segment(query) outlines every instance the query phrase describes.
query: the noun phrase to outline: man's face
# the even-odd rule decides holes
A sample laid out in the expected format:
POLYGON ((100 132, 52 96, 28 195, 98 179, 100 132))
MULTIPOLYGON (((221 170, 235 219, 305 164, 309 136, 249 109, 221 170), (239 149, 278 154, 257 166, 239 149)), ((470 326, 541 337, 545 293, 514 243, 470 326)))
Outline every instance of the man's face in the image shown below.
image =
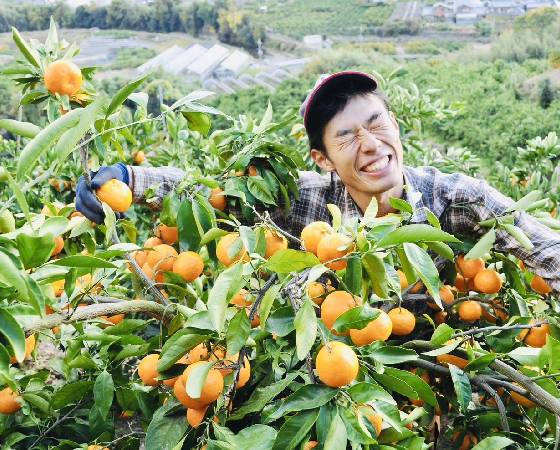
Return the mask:
POLYGON ((355 199, 361 195, 373 196, 401 189, 403 181, 403 150, 399 135, 399 127, 392 113, 388 112, 382 100, 373 94, 366 94, 350 99, 344 109, 334 116, 325 127, 323 139, 327 152, 327 156, 317 150, 312 150, 312 156, 320 167, 327 171, 335 171, 355 199))

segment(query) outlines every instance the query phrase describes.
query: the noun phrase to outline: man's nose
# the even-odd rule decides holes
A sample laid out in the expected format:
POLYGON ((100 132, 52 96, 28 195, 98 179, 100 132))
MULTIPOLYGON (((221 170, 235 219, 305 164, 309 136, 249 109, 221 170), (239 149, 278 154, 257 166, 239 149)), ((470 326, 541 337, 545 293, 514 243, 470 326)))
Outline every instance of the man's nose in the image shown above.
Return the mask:
POLYGON ((361 126, 357 133, 358 141, 360 146, 360 150, 364 152, 369 152, 373 151, 373 152, 381 150, 381 141, 378 140, 373 133, 361 126))

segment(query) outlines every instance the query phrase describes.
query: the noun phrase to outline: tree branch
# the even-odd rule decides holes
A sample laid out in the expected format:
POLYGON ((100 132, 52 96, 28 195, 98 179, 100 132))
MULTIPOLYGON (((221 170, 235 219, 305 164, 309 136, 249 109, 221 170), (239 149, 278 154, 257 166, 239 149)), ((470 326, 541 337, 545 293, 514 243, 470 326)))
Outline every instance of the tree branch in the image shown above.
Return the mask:
POLYGON ((458 337, 468 336, 493 331, 503 331, 519 329, 529 329, 537 327, 548 323, 548 321, 541 321, 533 324, 524 324, 505 326, 492 326, 474 329, 457 333, 451 336, 451 340, 458 337))
POLYGON ((509 434, 510 430, 506 410, 504 405, 500 397, 496 391, 488 384, 484 382, 480 382, 476 383, 484 390, 493 398, 495 402, 500 415, 500 419, 503 431, 509 434))
MULTIPOLYGON (((38 332, 45 329, 49 329, 62 324, 67 324, 79 321, 89 320, 108 315, 136 313, 144 313, 161 321, 165 324, 169 323, 176 313, 173 308, 165 307, 155 302, 142 300, 134 301, 122 301, 119 299, 114 299, 118 301, 111 303, 100 303, 87 306, 79 307, 67 313, 58 313, 50 314, 43 318, 34 318, 30 320, 23 320, 23 326, 27 336, 38 332)), ((100 297, 105 300, 111 297, 100 297)), ((93 300, 97 297, 91 296, 93 300)))

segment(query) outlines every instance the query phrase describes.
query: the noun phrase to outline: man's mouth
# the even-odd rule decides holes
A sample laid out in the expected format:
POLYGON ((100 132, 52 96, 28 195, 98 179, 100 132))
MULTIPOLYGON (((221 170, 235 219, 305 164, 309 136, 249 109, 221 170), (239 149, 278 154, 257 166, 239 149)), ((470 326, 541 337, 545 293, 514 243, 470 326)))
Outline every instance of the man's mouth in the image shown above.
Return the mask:
POLYGON ((377 174, 381 172, 388 167, 392 159, 392 155, 385 155, 366 165, 361 167, 360 171, 370 174, 377 174))

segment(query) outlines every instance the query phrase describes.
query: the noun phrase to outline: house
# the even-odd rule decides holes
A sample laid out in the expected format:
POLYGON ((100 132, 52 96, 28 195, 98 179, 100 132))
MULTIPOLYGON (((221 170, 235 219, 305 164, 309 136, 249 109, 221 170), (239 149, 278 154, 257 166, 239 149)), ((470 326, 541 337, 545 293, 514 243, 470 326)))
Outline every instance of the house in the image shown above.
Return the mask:
POLYGON ((454 11, 454 5, 449 3, 439 2, 432 5, 433 11, 433 17, 437 20, 441 21, 442 20, 453 20, 455 12, 454 11))
POLYGON ((487 9, 485 5, 481 1, 471 0, 455 0, 454 5, 454 10, 455 14, 475 14, 477 18, 481 18, 486 15, 487 9))
POLYGON ((480 18, 476 13, 457 13, 455 16, 455 21, 456 23, 461 25, 472 24, 478 22, 480 18))
POLYGON ((142 74, 147 72, 151 70, 155 70, 159 68, 164 68, 169 62, 174 60, 177 56, 185 51, 185 48, 175 45, 174 45, 153 58, 152 58, 141 65, 136 69, 138 73, 142 74))
POLYGON ((215 72, 221 76, 235 76, 237 75, 250 64, 252 57, 247 53, 236 49, 223 61, 215 72))
POLYGON ((557 6, 554 0, 546 1, 541 0, 539 1, 534 1, 525 3, 525 11, 529 11, 535 9, 546 7, 553 7, 557 6))
POLYGON ((187 68, 189 72, 201 78, 205 78, 211 75, 214 70, 221 64, 223 60, 227 58, 230 52, 228 49, 218 44, 215 44, 202 55, 193 61, 187 68))
POLYGON ((323 35, 315 34, 317 35, 307 35, 303 37, 303 44, 307 47, 311 49, 315 49, 330 48, 333 43, 323 35))
POLYGON ((208 50, 200 44, 194 44, 182 52, 176 55, 166 63, 166 65, 162 68, 166 71, 175 75, 177 75, 182 72, 191 64, 198 58, 204 54, 208 50))
POLYGON ((522 5, 510 0, 491 0, 488 4, 488 14, 496 16, 508 16, 513 17, 523 15, 525 11, 522 5))

